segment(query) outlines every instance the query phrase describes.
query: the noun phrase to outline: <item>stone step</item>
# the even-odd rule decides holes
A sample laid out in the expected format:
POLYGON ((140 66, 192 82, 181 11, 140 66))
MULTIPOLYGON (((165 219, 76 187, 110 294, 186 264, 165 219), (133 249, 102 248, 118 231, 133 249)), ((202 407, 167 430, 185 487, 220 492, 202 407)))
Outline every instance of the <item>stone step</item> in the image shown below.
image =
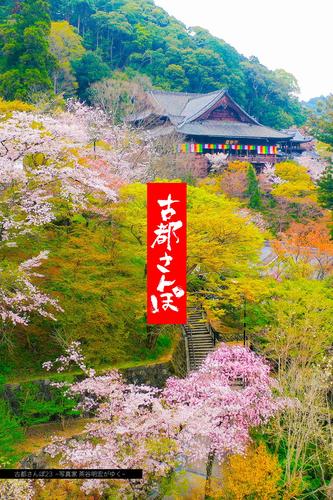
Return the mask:
POLYGON ((214 344, 213 343, 208 341, 209 342, 203 341, 197 341, 199 342, 194 342, 191 344, 195 349, 196 347, 199 348, 205 347, 210 348, 214 348, 214 344))
POLYGON ((213 351, 213 349, 205 349, 203 350, 197 350, 194 352, 194 356, 196 357, 199 356, 204 356, 213 351))
POLYGON ((210 346, 196 346, 196 348, 192 351, 192 355, 194 351, 194 355, 199 354, 204 354, 213 351, 213 348, 210 346))
POLYGON ((195 334, 190 337, 188 337, 189 342, 193 341, 194 342, 205 340, 205 341, 213 343, 212 338, 208 335, 195 335, 195 334))
POLYGON ((192 330, 188 332, 188 336, 203 336, 210 337, 210 335, 209 331, 205 330, 192 330))
POLYGON ((197 326, 185 327, 185 329, 190 330, 203 330, 208 331, 208 329, 206 325, 195 325, 197 326))
POLYGON ((205 327, 197 326, 199 327, 195 327, 185 328, 185 331, 192 332, 196 331, 209 332, 209 330, 205 327))
POLYGON ((205 335, 209 336, 210 334, 208 330, 204 329, 192 329, 188 332, 190 333, 198 335, 199 334, 205 335))
POLYGON ((207 350, 195 351, 194 357, 206 357, 207 354, 213 351, 212 349, 207 349, 209 350, 205 349, 207 350))
POLYGON ((201 310, 189 310, 188 319, 188 323, 183 327, 188 341, 190 364, 190 370, 196 370, 202 365, 208 354, 214 350, 214 343, 209 330, 209 327, 201 310))
POLYGON ((208 328, 206 324, 193 324, 191 325, 185 325, 186 330, 187 329, 191 329, 204 328, 208 330, 208 328))
POLYGON ((193 330, 193 328, 206 328, 206 330, 208 330, 207 325, 204 323, 197 323, 194 325, 186 325, 185 328, 189 328, 189 329, 193 330))
POLYGON ((197 323, 196 324, 188 325, 186 327, 191 329, 202 328, 208 329, 207 324, 205 323, 200 323, 202 324, 197 323))
POLYGON ((204 338, 200 337, 196 338, 197 337, 193 336, 189 343, 190 344, 196 345, 204 343, 204 344, 213 346, 214 344, 211 338, 209 337, 204 338))
POLYGON ((214 349, 214 347, 212 345, 208 344, 197 344, 193 346, 194 352, 205 352, 209 350, 209 351, 214 349))
POLYGON ((213 346, 213 342, 209 339, 201 338, 203 339, 197 339, 193 338, 192 343, 194 345, 202 345, 202 344, 206 345, 213 346))
MULTIPOLYGON (((207 354, 213 351, 213 349, 208 348, 208 349, 206 348, 204 349, 200 349, 200 350, 198 349, 194 351, 194 355, 194 356, 201 355, 205 356, 207 354)), ((193 353, 191 353, 192 354, 193 356, 193 353)))
POLYGON ((194 350, 194 354, 200 353, 201 354, 207 353, 212 351, 214 349, 210 346, 196 346, 194 350))
POLYGON ((208 330, 207 326, 203 325, 195 325, 197 326, 185 327, 186 330, 203 330, 208 331, 208 330))
POLYGON ((194 333, 187 335, 187 338, 190 343, 191 339, 203 339, 212 340, 212 337, 207 333, 201 332, 197 332, 199 333, 194 333))
POLYGON ((208 332, 201 332, 193 333, 193 332, 187 336, 189 340, 192 338, 205 338, 211 340, 209 339, 213 339, 212 338, 208 332))

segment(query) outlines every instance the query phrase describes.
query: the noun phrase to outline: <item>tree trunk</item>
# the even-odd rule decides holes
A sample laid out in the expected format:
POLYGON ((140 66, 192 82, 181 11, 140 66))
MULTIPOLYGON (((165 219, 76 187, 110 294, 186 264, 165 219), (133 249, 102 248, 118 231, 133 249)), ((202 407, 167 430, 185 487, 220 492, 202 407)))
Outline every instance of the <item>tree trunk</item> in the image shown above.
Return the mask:
POLYGON ((112 35, 111 39, 110 52, 110 64, 112 67, 113 59, 113 47, 114 39, 112 35))
POLYGON ((213 466, 215 458, 215 450, 209 452, 206 467, 206 476, 205 489, 205 493, 204 498, 206 499, 210 498, 211 490, 211 479, 213 466))
POLYGON ((147 325, 147 347, 151 350, 152 350, 156 347, 156 343, 160 332, 160 329, 155 325, 147 325))

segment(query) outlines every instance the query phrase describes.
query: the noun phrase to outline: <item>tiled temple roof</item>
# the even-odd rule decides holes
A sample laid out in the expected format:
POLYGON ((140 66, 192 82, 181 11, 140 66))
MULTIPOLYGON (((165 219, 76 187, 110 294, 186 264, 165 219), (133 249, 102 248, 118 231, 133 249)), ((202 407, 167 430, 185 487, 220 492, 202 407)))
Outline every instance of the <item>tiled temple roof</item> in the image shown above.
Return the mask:
MULTIPOLYGON (((128 121, 135 122, 143 121, 150 117, 158 117, 166 119, 166 128, 170 129, 171 124, 173 127, 173 131, 184 135, 192 136, 229 138, 230 137, 252 139, 261 139, 288 140, 293 134, 282 131, 281 132, 266 126, 261 125, 256 119, 251 116, 233 100, 225 89, 221 89, 216 91, 204 94, 177 92, 171 92, 155 90, 147 92, 151 108, 130 117, 128 121), (210 119, 205 119, 201 117, 219 104, 219 101, 225 97, 228 99, 228 103, 242 116, 242 121, 237 121, 210 119)), ((163 127, 158 126, 155 135, 163 134, 163 127)), ((152 134, 154 129, 151 129, 152 134)))

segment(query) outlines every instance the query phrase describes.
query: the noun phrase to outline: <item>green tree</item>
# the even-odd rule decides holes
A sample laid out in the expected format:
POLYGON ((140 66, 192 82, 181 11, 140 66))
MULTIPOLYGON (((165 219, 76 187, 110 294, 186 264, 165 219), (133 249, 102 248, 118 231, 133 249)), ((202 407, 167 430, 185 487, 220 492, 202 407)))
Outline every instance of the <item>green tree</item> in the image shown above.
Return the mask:
POLYGON ((254 58, 247 59, 226 42, 211 35, 208 31, 196 26, 189 30, 178 20, 169 16, 164 10, 158 7, 150 0, 51 0, 53 18, 57 20, 66 20, 77 27, 84 40, 84 46, 89 50, 98 50, 103 60, 114 70, 119 69, 133 76, 133 70, 150 77, 154 86, 167 90, 173 90, 189 92, 207 92, 222 88, 228 88, 232 97, 252 115, 264 124, 279 128, 286 128, 293 124, 302 125, 306 119, 306 114, 297 97, 298 85, 294 76, 281 69, 271 71, 254 58))
POLYGON ((88 51, 83 55, 81 59, 73 61, 72 65, 74 69, 79 87, 79 91, 78 92, 80 97, 86 97, 86 92, 90 85, 102 79, 110 76, 110 71, 109 67, 101 58, 98 54, 94 52, 88 51))
POLYGON ((13 2, 10 0, 4 0, 0 3, 3 5, 0 5, 0 19, 4 19, 8 16, 9 16, 13 7, 13 2))
POLYGON ((266 321, 258 335, 253 337, 255 350, 265 356, 275 368, 278 385, 284 396, 293 399, 297 404, 288 405, 285 411, 272 420, 268 429, 270 448, 281 457, 284 485, 288 488, 298 485, 299 490, 283 498, 301 498, 306 491, 309 498, 314 498, 320 489, 323 493, 322 498, 328 498, 325 494, 325 483, 328 484, 332 476, 331 446, 332 424, 328 396, 331 384, 331 371, 329 350, 333 340, 333 326, 332 321, 333 297, 331 280, 321 280, 298 278, 296 274, 302 274, 302 266, 298 263, 299 269, 297 273, 297 264, 286 271, 287 278, 280 281, 272 281, 271 297, 261 303, 262 316, 266 316, 266 321))
POLYGON ((50 54, 48 37, 50 33, 51 23, 49 12, 49 3, 45 0, 23 0, 16 13, 9 17, 7 21, 0 28, 0 51, 2 55, 0 59, 0 69, 2 76, 0 86, 0 95, 9 100, 17 99, 28 100, 37 94, 51 91, 52 85, 50 77, 51 68, 55 63, 54 57, 50 54))
POLYGON ((170 64, 166 69, 165 74, 167 78, 171 81, 171 86, 172 90, 179 91, 181 91, 184 87, 188 81, 185 75, 185 71, 184 70, 181 66, 174 64, 170 64))
POLYGON ((127 40, 131 35, 132 29, 125 16, 120 13, 116 12, 107 13, 98 11, 93 15, 91 17, 96 26, 96 49, 101 48, 105 60, 108 61, 111 66, 119 65, 121 56, 122 48, 127 40), (116 61, 114 61, 114 55, 116 55, 116 61))
POLYGON ((311 130, 314 136, 318 138, 321 141, 328 144, 332 147, 333 145, 333 94, 328 96, 328 97, 318 101, 317 108, 317 112, 311 116, 310 120, 311 130))
POLYGON ((0 428, 0 469, 4 464, 9 465, 13 465, 16 461, 18 457, 14 449, 14 444, 23 440, 24 434, 16 417, 12 413, 10 408, 3 396, 3 380, 1 377, 0 382, 0 419, 1 423, 0 428))
POLYGON ((323 175, 318 182, 318 200, 322 207, 333 210, 333 165, 331 162, 326 168, 323 175))
POLYGON ((65 418, 80 415, 79 411, 75 409, 77 401, 65 396, 63 388, 57 388, 49 387, 47 391, 42 391, 37 383, 32 382, 23 385, 20 389, 17 395, 18 408, 17 413, 17 419, 22 426, 26 428, 36 424, 45 423, 58 417, 61 421, 63 429, 64 428, 65 418))
POLYGON ((251 164, 248 168, 247 175, 248 188, 247 189, 247 195, 249 198, 248 206, 253 209, 259 209, 262 207, 262 203, 259 185, 254 167, 251 164))

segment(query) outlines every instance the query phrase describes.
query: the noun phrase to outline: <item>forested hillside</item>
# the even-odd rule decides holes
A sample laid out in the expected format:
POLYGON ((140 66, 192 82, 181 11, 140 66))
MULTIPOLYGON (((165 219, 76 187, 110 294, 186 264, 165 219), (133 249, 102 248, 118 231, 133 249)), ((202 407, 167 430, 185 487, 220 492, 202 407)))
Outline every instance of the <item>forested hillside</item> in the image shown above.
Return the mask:
MULTIPOLYGON (((44 24, 44 33, 38 32, 45 21, 43 14, 48 8, 48 1, 39 0, 34 12, 36 29, 30 36, 39 36, 38 59, 42 59, 40 49, 46 49, 41 42, 51 32, 48 42, 57 63, 46 64, 52 84, 48 86, 58 93, 70 94, 75 88, 81 98, 90 100, 87 90, 92 83, 107 77, 133 78, 139 74, 147 75, 155 87, 167 90, 195 92, 207 92, 226 87, 234 98, 252 115, 265 124, 279 128, 302 124, 305 118, 302 106, 297 98, 298 85, 294 76, 281 69, 272 71, 263 66, 256 57, 245 58, 226 42, 213 36, 206 30, 199 27, 189 28, 154 4, 153 0, 51 0, 49 7, 52 20, 52 28, 44 24), (59 67, 64 71, 60 79, 66 80, 59 86, 59 67)), ((7 99, 23 96, 18 90, 15 96, 12 72, 20 59, 16 57, 23 45, 30 42, 24 37, 20 22, 13 24, 12 20, 2 25, 0 43, 3 53, 0 63, 0 71, 4 74, 3 83, 0 93, 7 99), (14 48, 12 42, 16 31, 21 29, 22 35, 14 48)), ((25 2, 6 0, 0 11, 4 20, 11 13, 18 22, 25 2)), ((35 61, 45 66, 45 61, 35 61)), ((32 51, 37 44, 31 44, 32 51)))

